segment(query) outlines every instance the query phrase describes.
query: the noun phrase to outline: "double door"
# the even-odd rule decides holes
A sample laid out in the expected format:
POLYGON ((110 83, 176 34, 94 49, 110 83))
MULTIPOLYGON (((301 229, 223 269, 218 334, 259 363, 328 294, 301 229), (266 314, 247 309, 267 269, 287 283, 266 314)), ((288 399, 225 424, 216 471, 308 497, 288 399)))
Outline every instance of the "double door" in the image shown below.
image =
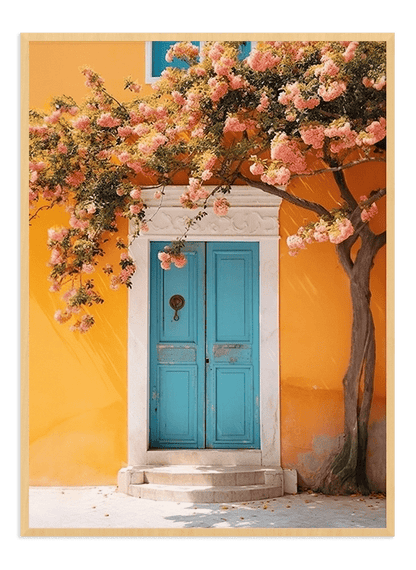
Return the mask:
POLYGON ((151 245, 150 354, 150 448, 185 449, 216 448, 228 449, 260 447, 259 426, 259 255, 257 243, 237 242, 188 242, 184 251, 188 263, 180 270, 172 265, 170 270, 162 270, 157 255, 167 243, 153 241, 151 245))

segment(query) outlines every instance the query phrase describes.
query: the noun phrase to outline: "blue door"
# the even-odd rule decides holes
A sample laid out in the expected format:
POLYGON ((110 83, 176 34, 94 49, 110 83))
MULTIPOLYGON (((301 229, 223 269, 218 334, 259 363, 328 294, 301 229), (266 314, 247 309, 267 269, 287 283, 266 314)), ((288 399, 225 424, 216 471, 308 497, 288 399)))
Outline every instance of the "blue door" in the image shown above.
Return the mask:
POLYGON ((258 244, 235 242, 188 242, 184 251, 188 263, 181 269, 173 267, 168 271, 161 269, 157 255, 167 243, 155 242, 151 244, 151 326, 150 343, 150 448, 197 448, 259 448, 259 293, 258 244))

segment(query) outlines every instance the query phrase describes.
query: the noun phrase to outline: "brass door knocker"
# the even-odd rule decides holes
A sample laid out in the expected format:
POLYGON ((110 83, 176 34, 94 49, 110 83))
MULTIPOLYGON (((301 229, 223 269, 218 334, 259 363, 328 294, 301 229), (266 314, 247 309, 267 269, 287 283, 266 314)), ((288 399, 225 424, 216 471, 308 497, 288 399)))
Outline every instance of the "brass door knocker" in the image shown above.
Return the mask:
POLYGON ((175 312, 173 319, 173 320, 178 321, 179 319, 178 311, 182 309, 183 308, 185 304, 185 300, 181 295, 177 294, 171 297, 169 301, 170 306, 175 312))

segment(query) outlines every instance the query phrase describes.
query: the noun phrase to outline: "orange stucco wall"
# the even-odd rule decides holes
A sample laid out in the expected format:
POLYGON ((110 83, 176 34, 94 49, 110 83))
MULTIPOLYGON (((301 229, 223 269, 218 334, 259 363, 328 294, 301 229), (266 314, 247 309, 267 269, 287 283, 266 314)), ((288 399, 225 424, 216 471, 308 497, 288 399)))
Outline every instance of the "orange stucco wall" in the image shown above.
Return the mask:
MULTIPOLYGON (((93 276, 106 301, 94 312, 97 323, 87 335, 79 336, 53 320, 53 314, 60 305, 59 295, 48 292, 48 271, 47 229, 53 225, 66 222, 68 216, 63 211, 42 212, 30 228, 30 331, 29 367, 30 443, 30 483, 37 485, 80 485, 115 484, 117 471, 127 462, 127 291, 110 291, 105 275, 97 271, 93 276)), ((308 212, 284 203, 280 210, 281 242, 280 265, 280 345, 281 437, 283 466, 297 468, 302 482, 308 484, 321 460, 334 443, 343 426, 342 377, 348 363, 351 319, 348 281, 331 244, 314 244, 294 258, 288 255, 285 238, 310 219, 308 212)), ((66 94, 78 101, 88 93, 78 68, 87 64, 104 78, 110 92, 120 99, 127 99, 130 93, 123 90, 123 79, 129 76, 144 84, 144 42, 30 42, 30 108, 45 108, 52 95, 66 94)), ((372 305, 377 334, 377 361, 374 401, 370 423, 370 474, 377 487, 383 487, 383 470, 385 403, 385 248, 378 254, 372 276, 372 305)), ((347 178, 358 197, 385 184, 385 173, 382 163, 346 171, 347 178)), ((299 179, 292 183, 303 197, 317 200, 323 188, 328 197, 328 207, 336 206, 330 195, 338 193, 329 175, 311 179, 299 179)), ((373 221, 375 231, 381 230, 385 221, 385 204, 379 204, 380 215, 373 221)), ((127 227, 125 223, 120 233, 126 235, 127 227)))

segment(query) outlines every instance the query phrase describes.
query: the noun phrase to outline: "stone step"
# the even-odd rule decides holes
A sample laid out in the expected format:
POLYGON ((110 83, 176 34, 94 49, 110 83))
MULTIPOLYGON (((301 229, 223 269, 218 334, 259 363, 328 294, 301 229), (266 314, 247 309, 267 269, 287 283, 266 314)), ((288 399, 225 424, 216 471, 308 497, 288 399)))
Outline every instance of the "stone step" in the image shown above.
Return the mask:
POLYGON ((184 486, 193 485, 202 486, 240 486, 255 485, 269 483, 279 483, 281 478, 281 470, 269 469, 249 466, 243 467, 196 466, 184 465, 170 466, 161 466, 146 468, 138 468, 133 470, 131 476, 131 484, 138 484, 147 483, 152 484, 179 485, 184 486))
POLYGON ((200 503, 247 502, 278 497, 283 495, 282 486, 276 486, 263 484, 255 485, 226 486, 192 485, 187 486, 175 485, 160 485, 148 483, 150 484, 133 484, 129 486, 129 495, 143 499, 147 499, 163 501, 170 501, 200 503))
POLYGON ((296 493, 296 473, 291 470, 284 470, 280 467, 242 466, 237 465, 229 466, 221 466, 191 465, 179 465, 133 466, 120 470, 118 478, 118 485, 119 491, 136 497, 156 500, 209 503, 228 502, 241 502, 272 498, 281 496, 286 492, 296 493))

